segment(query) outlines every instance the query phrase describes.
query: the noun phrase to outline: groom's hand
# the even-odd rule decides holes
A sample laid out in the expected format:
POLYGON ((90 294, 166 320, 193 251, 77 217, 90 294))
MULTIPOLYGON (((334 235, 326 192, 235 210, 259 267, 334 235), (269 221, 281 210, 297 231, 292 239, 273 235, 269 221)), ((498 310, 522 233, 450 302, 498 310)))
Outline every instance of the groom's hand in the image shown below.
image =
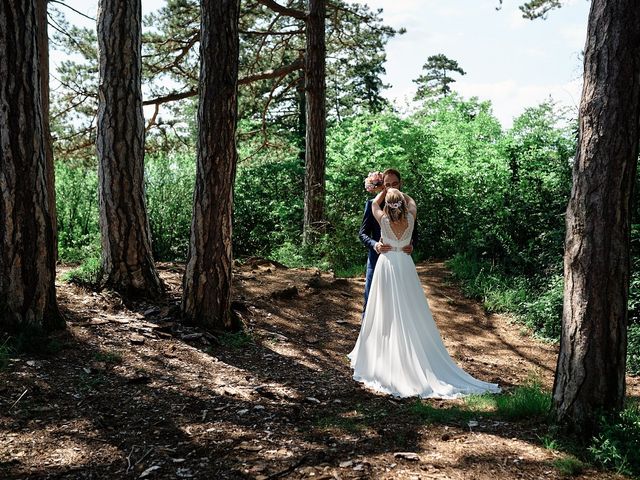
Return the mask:
POLYGON ((385 253, 391 250, 392 247, 381 242, 377 242, 375 245, 374 249, 378 254, 385 253))
POLYGON ((411 255, 413 251, 413 245, 411 244, 404 246, 402 249, 403 252, 409 255, 411 255))

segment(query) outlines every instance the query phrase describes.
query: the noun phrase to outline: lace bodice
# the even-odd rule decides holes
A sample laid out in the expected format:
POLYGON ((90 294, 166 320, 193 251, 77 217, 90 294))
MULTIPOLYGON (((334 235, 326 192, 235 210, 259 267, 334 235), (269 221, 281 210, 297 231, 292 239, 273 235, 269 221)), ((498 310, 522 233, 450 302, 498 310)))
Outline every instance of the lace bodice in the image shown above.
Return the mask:
POLYGON ((396 235, 391 227, 389 216, 384 215, 381 220, 381 237, 384 243, 391 246, 395 249, 401 250, 404 246, 408 245, 411 241, 414 225, 414 218, 412 214, 408 212, 407 217, 407 226, 399 239, 396 235))

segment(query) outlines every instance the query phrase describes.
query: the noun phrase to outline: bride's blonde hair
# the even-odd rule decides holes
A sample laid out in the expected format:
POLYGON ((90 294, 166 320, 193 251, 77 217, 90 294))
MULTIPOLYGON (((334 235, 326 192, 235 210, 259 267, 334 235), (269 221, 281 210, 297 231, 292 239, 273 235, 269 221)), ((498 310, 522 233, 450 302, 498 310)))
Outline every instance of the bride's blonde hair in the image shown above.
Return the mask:
POLYGON ((385 205, 383 211, 388 216, 391 221, 396 222, 406 217, 408 211, 404 195, 399 190, 391 188, 393 189, 388 189, 385 198, 385 205))

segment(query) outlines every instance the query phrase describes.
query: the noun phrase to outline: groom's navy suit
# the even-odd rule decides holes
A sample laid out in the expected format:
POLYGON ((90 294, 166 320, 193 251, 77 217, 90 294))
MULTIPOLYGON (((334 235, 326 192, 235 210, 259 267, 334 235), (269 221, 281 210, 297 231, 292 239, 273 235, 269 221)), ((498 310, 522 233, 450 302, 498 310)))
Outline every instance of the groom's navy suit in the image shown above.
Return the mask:
MULTIPOLYGON (((359 232, 359 237, 361 241, 368 249, 368 256, 366 268, 366 278, 364 296, 363 316, 367 304, 372 278, 379 255, 375 250, 375 244, 380 240, 381 234, 380 226, 378 222, 375 218, 372 211, 372 204, 373 200, 368 200, 365 205, 364 215, 359 232)), ((412 243, 415 249, 417 238, 416 230, 417 230, 415 223, 412 235, 412 243)), ((380 208, 384 208, 384 200, 380 208)))

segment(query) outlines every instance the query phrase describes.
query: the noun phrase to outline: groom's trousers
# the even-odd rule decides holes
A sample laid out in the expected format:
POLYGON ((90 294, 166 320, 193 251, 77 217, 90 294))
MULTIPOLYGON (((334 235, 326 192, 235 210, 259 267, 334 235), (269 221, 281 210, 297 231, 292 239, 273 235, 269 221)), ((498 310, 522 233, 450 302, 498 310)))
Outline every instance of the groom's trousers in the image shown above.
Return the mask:
POLYGON ((362 312, 361 319, 363 319, 367 304, 373 275, 374 273, 376 262, 372 262, 370 257, 367 261, 365 282, 364 299, 364 303, 362 312))

